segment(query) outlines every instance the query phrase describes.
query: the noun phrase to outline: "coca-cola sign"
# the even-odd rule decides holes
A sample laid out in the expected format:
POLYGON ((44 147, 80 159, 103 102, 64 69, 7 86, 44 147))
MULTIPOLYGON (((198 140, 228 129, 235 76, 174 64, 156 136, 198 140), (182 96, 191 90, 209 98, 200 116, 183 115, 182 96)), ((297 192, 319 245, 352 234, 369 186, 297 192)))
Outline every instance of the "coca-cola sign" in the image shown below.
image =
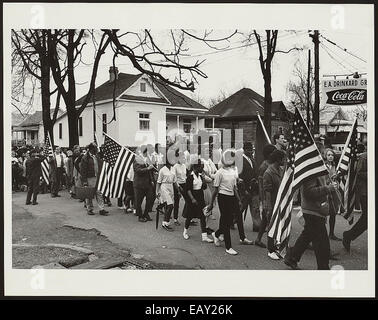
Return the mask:
POLYGON ((348 105, 365 104, 367 101, 367 90, 363 89, 338 89, 340 90, 335 90, 326 92, 327 96, 327 100, 326 102, 327 104, 338 105, 348 105))
POLYGON ((339 78, 331 79, 327 78, 322 81, 322 105, 337 106, 344 106, 363 105, 367 105, 367 78, 354 78, 348 79, 339 78))

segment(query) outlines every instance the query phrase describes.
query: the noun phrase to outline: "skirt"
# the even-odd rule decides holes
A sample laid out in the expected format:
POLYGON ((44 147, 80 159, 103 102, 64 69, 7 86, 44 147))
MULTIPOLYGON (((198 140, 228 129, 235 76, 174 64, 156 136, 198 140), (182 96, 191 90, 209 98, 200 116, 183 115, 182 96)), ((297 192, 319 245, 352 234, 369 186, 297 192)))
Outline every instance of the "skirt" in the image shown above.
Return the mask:
POLYGON ((174 203, 174 193, 173 184, 171 183, 162 183, 161 185, 160 192, 161 196, 160 197, 160 202, 161 204, 165 203, 168 205, 173 205, 174 203))
POLYGON ((204 190, 192 190, 192 194, 193 196, 196 200, 198 204, 199 205, 194 205, 189 197, 186 197, 185 202, 185 204, 182 216, 187 219, 200 218, 203 216, 203 208, 206 206, 204 198, 204 190))

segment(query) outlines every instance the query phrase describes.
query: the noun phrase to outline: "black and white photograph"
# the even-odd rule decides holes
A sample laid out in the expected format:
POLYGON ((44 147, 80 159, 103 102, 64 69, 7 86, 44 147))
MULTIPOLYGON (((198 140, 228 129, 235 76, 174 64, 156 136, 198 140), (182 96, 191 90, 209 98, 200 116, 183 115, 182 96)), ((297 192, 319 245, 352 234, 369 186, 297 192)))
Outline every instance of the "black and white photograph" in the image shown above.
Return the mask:
POLYGON ((132 4, 4 3, 3 51, 4 55, 4 105, 3 110, 5 295, 28 295, 213 296, 370 296, 374 294, 375 251, 374 148, 374 5, 330 4, 132 4), (278 278, 282 286, 271 286, 278 278))

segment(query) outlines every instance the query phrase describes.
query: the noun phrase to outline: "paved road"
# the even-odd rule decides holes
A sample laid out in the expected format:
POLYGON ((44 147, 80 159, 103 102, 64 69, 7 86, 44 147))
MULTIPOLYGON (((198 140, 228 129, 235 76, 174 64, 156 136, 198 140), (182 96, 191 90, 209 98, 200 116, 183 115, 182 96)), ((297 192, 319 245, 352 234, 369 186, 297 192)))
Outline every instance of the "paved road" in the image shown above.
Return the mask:
MULTIPOLYGON (((95 216, 87 215, 82 204, 75 200, 69 199, 68 194, 63 190, 61 198, 51 198, 49 194, 39 195, 37 206, 25 206, 25 193, 13 193, 13 207, 22 208, 37 218, 46 219, 46 223, 55 215, 61 219, 65 225, 85 229, 97 229, 112 242, 152 262, 194 269, 258 269, 262 270, 275 269, 288 269, 282 261, 273 261, 267 256, 267 250, 251 245, 247 246, 239 244, 238 234, 237 230, 231 230, 233 248, 240 253, 236 256, 231 256, 225 253, 225 246, 217 247, 211 244, 201 242, 200 226, 192 226, 189 231, 190 239, 185 241, 182 236, 183 226, 178 227, 174 226, 175 232, 168 232, 161 228, 155 230, 155 221, 144 223, 140 223, 133 214, 125 214, 115 206, 117 201, 112 199, 113 207, 108 208, 110 212, 110 216, 101 216, 96 212, 95 216)), ((342 247, 341 242, 331 241, 331 250, 338 253, 339 261, 331 261, 331 265, 342 265, 345 269, 354 270, 367 270, 367 234, 366 232, 352 244, 352 254, 347 254, 342 247)), ((313 251, 307 250, 300 263, 301 269, 316 269, 316 261, 313 251)), ((338 215, 336 223, 336 235, 341 236, 343 231, 349 228, 348 223, 338 215)), ((297 238, 302 228, 295 217, 295 212, 293 218, 291 243, 297 238)), ((252 232, 252 224, 250 215, 248 215, 245 224, 246 236, 253 241, 257 234, 252 232)), ((210 227, 216 229, 219 219, 210 221, 210 227)), ((216 207, 215 216, 220 217, 216 207)), ((151 218, 155 219, 154 212, 151 218)))

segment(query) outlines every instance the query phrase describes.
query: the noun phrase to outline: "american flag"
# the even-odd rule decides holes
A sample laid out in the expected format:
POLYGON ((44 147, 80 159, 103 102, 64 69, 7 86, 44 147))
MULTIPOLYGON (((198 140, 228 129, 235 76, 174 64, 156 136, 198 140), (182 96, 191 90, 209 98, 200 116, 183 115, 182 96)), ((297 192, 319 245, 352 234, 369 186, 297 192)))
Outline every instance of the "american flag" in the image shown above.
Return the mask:
POLYGON ((134 160, 135 156, 131 151, 120 145, 107 135, 105 135, 103 147, 103 164, 99 179, 98 187, 97 188, 103 195, 114 198, 122 197, 126 176, 134 160))
POLYGON ((302 117, 297 109, 296 109, 287 152, 287 164, 285 172, 279 188, 268 230, 268 236, 274 239, 281 248, 288 242, 291 228, 291 215, 294 192, 306 181, 323 175, 327 175, 328 171, 317 147, 302 117))
POLYGON ((357 118, 354 123, 345 145, 336 170, 337 173, 340 178, 339 190, 341 194, 342 200, 343 213, 343 217, 351 224, 353 223, 353 212, 355 204, 356 183, 357 147, 357 118))
POLYGON ((48 132, 46 135, 45 142, 43 150, 44 156, 47 158, 42 161, 41 166, 42 172, 42 176, 48 186, 49 184, 49 168, 48 157, 53 155, 53 150, 51 144, 51 143, 48 132))

